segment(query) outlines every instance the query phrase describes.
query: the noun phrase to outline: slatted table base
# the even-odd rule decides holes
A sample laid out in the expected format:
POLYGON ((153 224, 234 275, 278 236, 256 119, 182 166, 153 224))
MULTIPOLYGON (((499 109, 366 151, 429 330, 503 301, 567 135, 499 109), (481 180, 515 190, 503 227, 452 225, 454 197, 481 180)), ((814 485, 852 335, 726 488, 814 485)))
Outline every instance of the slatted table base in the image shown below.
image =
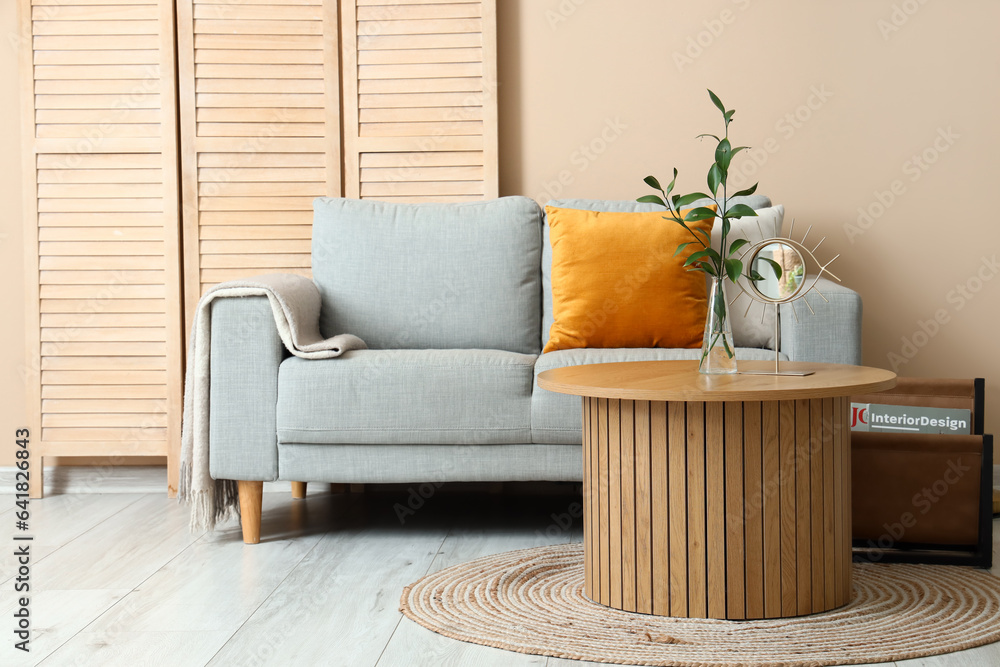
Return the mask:
POLYGON ((849 397, 753 402, 666 402, 583 397, 586 594, 596 602, 619 609, 665 616, 740 619, 777 618, 821 612, 847 604, 851 596, 850 433, 848 426, 849 397))

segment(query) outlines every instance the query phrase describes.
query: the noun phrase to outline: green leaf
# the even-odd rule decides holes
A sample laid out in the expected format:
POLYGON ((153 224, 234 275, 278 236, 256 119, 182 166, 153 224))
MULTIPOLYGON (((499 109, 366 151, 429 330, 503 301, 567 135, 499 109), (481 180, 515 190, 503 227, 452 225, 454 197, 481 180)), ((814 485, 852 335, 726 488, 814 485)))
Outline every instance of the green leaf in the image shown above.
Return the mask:
POLYGON ((724 112, 724 113, 726 124, 727 126, 735 113, 735 109, 734 109, 724 112))
POLYGON ((755 282, 764 280, 764 277, 758 272, 754 269, 751 268, 747 276, 750 280, 755 282))
POLYGON ((741 261, 737 259, 726 259, 724 263, 725 270, 730 280, 735 283, 742 271, 743 265, 741 261))
POLYGON ((745 204, 734 204, 725 212, 725 217, 729 218, 752 217, 757 216, 757 213, 749 206, 745 204))
POLYGON ((713 103, 723 114, 727 113, 725 107, 718 96, 712 91, 708 88, 708 92, 713 103))
POLYGON ((681 196, 674 196, 673 201, 675 207, 679 208, 690 204, 701 199, 711 199, 710 195, 698 192, 697 192, 681 196))
POLYGON ((675 167, 673 170, 673 178, 667 187, 665 194, 669 195, 672 191, 675 185, 678 173, 678 171, 675 167))
POLYGON ((724 240, 728 235, 730 231, 731 227, 731 223, 727 217, 722 217, 721 235, 724 240))
POLYGON ((692 230, 695 233, 700 234, 705 238, 704 245, 710 245, 711 236, 709 232, 701 228, 696 228, 692 230))
POLYGON ((646 203, 657 204, 666 208, 666 204, 664 202, 659 196, 655 195, 646 195, 639 197, 636 201, 640 203, 646 203))
POLYGON ((690 257, 688 257, 686 262, 684 262, 684 266, 689 266, 693 264, 698 261, 708 257, 708 247, 703 250, 699 250, 698 252, 693 252, 690 257))
POLYGON ((700 251, 691 254, 684 263, 684 266, 701 266, 705 261, 705 250, 698 250, 700 251))
MULTIPOLYGON (((693 253, 685 262, 683 266, 687 267, 693 265, 712 266, 713 269, 721 264, 721 258, 715 250, 707 247, 706 249, 693 253)), ((712 275, 718 275, 718 274, 712 271, 712 275)))
POLYGON ((684 217, 685 222, 691 222, 715 218, 717 214, 715 211, 707 207, 698 207, 689 211, 684 217))
POLYGON ((748 196, 754 194, 757 188, 758 184, 759 183, 755 183, 754 185, 749 188, 734 193, 731 197, 736 198, 734 197, 748 196))
POLYGON ((646 184, 653 188, 658 190, 662 190, 658 181, 654 176, 650 175, 643 179, 646 184))
POLYGON ((732 257, 740 248, 749 243, 748 239, 737 239, 730 244, 729 256, 732 257))
POLYGON ((717 163, 714 163, 710 169, 707 178, 707 184, 713 196, 715 196, 718 191, 719 184, 724 180, 723 171, 717 163))
POLYGON ((719 276, 714 266, 706 262, 700 263, 699 270, 700 270, 709 274, 716 277, 719 276))
POLYGON ((719 143, 715 152, 715 162, 718 163, 723 170, 728 170, 729 165, 732 157, 731 149, 731 145, 728 139, 724 138, 719 143))
POLYGON ((678 246, 674 253, 673 257, 675 257, 682 252, 683 252, 686 247, 696 242, 687 242, 679 245, 678 246))
POLYGON ((733 158, 742 150, 747 147, 738 147, 734 149, 731 149, 728 153, 728 157, 725 166, 727 172, 733 158))
MULTIPOLYGON (((713 309, 718 320, 720 324, 724 322, 726 318, 726 304, 723 299, 719 298, 714 303, 714 307, 713 309)), ((715 337, 718 338, 718 335, 715 337)))
POLYGON ((782 268, 780 264, 773 260, 768 258, 760 257, 759 259, 769 264, 774 272, 776 278, 780 279, 782 274, 782 268))
POLYGON ((719 136, 709 133, 703 133, 695 136, 695 138, 711 137, 714 138, 717 142, 722 140, 718 137, 719 136))

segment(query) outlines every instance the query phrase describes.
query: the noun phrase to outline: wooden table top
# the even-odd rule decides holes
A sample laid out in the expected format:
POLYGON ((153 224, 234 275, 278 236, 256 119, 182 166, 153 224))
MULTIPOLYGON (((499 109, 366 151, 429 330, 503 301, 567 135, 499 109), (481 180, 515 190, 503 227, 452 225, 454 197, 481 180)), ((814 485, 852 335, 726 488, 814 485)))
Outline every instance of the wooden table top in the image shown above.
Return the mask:
MULTIPOLYGON (((590 364, 552 369, 539 373, 538 386, 552 392, 591 397, 636 400, 675 401, 751 401, 824 398, 878 392, 893 388, 896 383, 896 375, 890 371, 868 367, 808 362, 781 362, 783 370, 812 370, 814 374, 807 376, 731 375, 705 375, 698 372, 696 361, 655 361, 590 364)), ((774 361, 738 361, 740 370, 769 370, 774 368, 774 361)))

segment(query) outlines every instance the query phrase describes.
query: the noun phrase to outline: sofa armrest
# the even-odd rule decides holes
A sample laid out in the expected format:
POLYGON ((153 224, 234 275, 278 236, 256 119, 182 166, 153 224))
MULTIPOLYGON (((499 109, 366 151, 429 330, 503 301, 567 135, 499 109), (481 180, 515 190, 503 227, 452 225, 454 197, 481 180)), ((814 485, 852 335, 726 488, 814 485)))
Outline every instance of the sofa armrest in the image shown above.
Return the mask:
POLYGON ((809 312, 809 308, 800 300, 796 303, 794 314, 788 304, 782 305, 780 311, 780 349, 791 361, 808 361, 860 365, 862 360, 861 334, 862 316, 862 304, 860 296, 852 290, 825 278, 820 278, 815 286, 829 302, 811 291, 806 297, 815 314, 809 312))
POLYGON ((272 481, 278 478, 276 415, 278 368, 287 351, 280 339, 268 299, 263 296, 232 298, 218 298, 212 304, 209 429, 210 445, 210 471, 213 478, 249 481, 272 481))

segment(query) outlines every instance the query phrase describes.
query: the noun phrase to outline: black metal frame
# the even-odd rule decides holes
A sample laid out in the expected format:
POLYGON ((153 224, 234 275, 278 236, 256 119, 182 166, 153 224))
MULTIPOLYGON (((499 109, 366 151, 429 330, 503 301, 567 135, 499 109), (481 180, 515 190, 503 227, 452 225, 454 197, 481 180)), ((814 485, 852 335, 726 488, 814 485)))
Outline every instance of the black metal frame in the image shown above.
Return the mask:
POLYGON ((992 494, 994 452, 992 435, 984 434, 985 382, 984 378, 975 378, 974 384, 973 435, 982 436, 978 541, 975 545, 949 545, 918 543, 897 543, 887 549, 869 546, 864 540, 853 540, 853 562, 909 563, 975 566, 988 569, 992 567, 993 557, 993 533, 992 494))
POLYGON ((974 381, 974 394, 973 435, 984 435, 985 392, 985 378, 976 378, 974 381))

